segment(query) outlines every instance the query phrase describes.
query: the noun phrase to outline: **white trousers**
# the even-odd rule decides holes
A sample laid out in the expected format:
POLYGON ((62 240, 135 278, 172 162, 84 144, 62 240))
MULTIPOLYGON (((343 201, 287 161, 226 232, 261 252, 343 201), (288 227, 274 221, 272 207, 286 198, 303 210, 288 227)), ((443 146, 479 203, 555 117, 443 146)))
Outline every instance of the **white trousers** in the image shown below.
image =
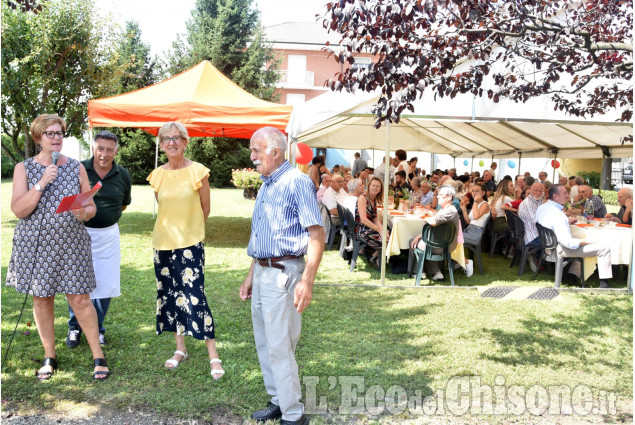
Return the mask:
MULTIPOLYGON (((600 279, 609 279, 613 277, 612 274, 610 249, 604 243, 593 243, 574 249, 569 249, 558 244, 558 255, 566 257, 598 257, 598 273, 600 279)), ((579 277, 581 273, 581 270, 579 261, 575 261, 570 267, 569 272, 579 277)))
POLYGON ((293 305, 295 288, 302 275, 305 265, 304 259, 282 261, 278 263, 285 266, 284 272, 278 268, 263 267, 256 263, 254 269, 251 306, 255 343, 265 386, 267 393, 272 396, 271 402, 281 407, 282 419, 293 421, 300 419, 304 411, 304 406, 300 401, 302 396, 297 363, 295 359, 295 349, 301 333, 301 316, 293 305))

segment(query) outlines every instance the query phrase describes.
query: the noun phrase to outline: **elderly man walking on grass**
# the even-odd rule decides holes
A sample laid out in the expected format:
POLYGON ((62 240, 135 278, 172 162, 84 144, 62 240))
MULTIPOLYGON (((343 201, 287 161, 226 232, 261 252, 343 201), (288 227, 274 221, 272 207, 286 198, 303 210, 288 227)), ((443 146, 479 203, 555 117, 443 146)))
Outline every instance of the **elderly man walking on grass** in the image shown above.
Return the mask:
POLYGON ((267 126, 255 132, 250 141, 251 158, 263 181, 257 197, 252 219, 251 237, 248 246, 248 254, 253 260, 248 274, 240 288, 239 295, 245 301, 250 298, 255 341, 260 365, 267 393, 272 397, 266 408, 253 413, 252 418, 259 421, 281 418, 280 425, 307 425, 310 419, 304 414, 304 406, 300 401, 302 395, 295 352, 301 329, 301 314, 311 301, 314 280, 323 253, 325 237, 313 184, 308 176, 295 169, 285 160, 286 138, 279 130, 267 126))

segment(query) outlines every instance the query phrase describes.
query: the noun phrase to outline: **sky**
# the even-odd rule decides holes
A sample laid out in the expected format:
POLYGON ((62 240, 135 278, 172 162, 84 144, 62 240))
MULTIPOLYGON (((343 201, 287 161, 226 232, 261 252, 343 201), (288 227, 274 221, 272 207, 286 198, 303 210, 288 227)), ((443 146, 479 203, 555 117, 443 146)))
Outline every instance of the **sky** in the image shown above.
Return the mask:
MULTIPOLYGON (((102 0, 96 3, 99 9, 99 14, 124 28, 126 20, 138 20, 142 33, 142 40, 150 46, 153 54, 160 55, 169 49, 179 33, 184 34, 186 29, 185 25, 195 4, 195 0, 181 0, 177 2, 173 0, 102 0)), ((315 14, 320 13, 328 0, 254 0, 254 7, 261 11, 261 20, 265 26, 291 21, 302 22, 315 22, 315 14)))

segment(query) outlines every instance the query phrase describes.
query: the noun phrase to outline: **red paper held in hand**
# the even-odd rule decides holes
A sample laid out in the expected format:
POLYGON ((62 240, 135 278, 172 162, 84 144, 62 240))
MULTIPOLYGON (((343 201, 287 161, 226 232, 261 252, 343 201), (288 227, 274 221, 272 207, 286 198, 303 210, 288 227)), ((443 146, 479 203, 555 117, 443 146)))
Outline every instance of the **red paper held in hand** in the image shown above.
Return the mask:
POLYGON ((95 184, 95 185, 90 191, 66 197, 62 199, 58 207, 56 212, 57 214, 68 211, 74 209, 78 209, 87 205, 87 203, 91 201, 97 192, 101 189, 102 185, 100 181, 95 184))

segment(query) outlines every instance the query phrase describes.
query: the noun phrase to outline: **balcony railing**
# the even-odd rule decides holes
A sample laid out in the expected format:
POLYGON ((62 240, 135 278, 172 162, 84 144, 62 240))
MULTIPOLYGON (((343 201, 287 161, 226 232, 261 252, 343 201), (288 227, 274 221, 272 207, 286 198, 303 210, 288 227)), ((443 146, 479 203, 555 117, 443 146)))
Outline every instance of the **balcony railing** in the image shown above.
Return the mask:
POLYGON ((314 87, 314 72, 310 71, 306 71, 304 74, 300 73, 293 73, 290 75, 288 70, 279 70, 278 73, 280 77, 278 83, 287 86, 294 85, 292 86, 310 87, 314 87))

